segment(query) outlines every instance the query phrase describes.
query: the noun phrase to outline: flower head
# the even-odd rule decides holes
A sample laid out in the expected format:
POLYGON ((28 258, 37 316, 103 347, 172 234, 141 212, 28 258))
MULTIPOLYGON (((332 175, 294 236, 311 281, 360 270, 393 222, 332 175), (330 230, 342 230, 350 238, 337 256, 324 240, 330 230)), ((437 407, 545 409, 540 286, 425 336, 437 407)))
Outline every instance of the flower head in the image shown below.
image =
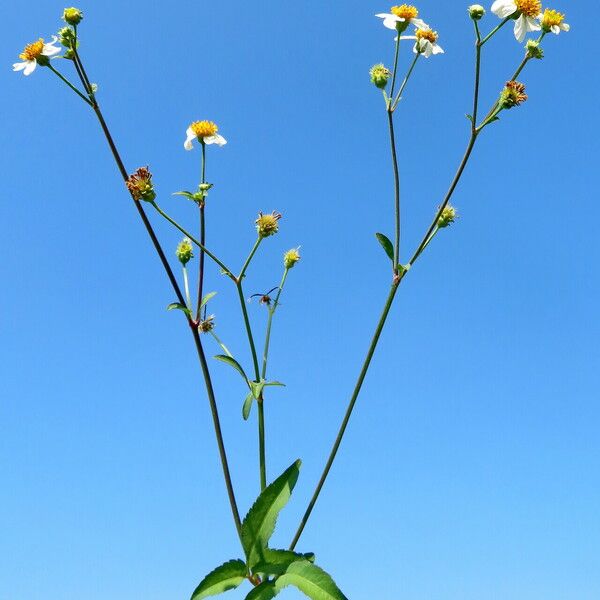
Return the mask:
POLYGON ((186 237, 177 245, 176 251, 176 255, 181 264, 185 266, 193 257, 193 247, 190 239, 186 237))
POLYGON ((443 208, 442 212, 439 217, 437 224, 438 228, 445 228, 455 221, 458 215, 456 209, 449 204, 443 208))
POLYGON ((284 255, 284 266, 287 270, 293 268, 296 263, 301 259, 299 252, 299 248, 294 248, 287 251, 284 255))
POLYGON ((71 49, 75 43, 76 40, 74 31, 71 27, 65 26, 58 31, 58 38, 61 44, 66 48, 71 49))
POLYGON ((499 103, 500 107, 504 109, 509 109, 519 105, 526 101, 529 98, 525 92, 525 85, 516 81, 508 81, 505 87, 502 91, 500 96, 499 103))
POLYGON ((45 66, 49 63, 49 58, 57 54, 61 51, 60 47, 54 45, 58 39, 56 36, 52 36, 52 42, 48 43, 44 43, 43 37, 27 45, 19 57, 23 62, 13 63, 13 71, 23 71, 24 75, 28 76, 34 71, 38 64, 45 66))
POLYGON ((483 6, 476 4, 475 4, 468 7, 468 11, 471 18, 471 19, 475 20, 479 20, 484 16, 486 11, 485 10, 483 6))
POLYGON ((215 325, 214 321, 215 315, 210 315, 199 322, 198 327, 200 333, 208 333, 214 329, 215 325))
POLYGON ((374 65, 370 70, 371 81, 374 85, 380 89, 384 89, 386 86, 390 77, 391 77, 391 73, 382 63, 374 65))
POLYGON ((551 32, 557 35, 559 34, 561 30, 567 32, 570 30, 570 25, 564 22, 565 15, 553 9, 546 9, 540 17, 541 28, 545 33, 551 32))
POLYGON ((514 33, 516 38, 519 42, 523 42, 527 32, 538 31, 542 28, 537 21, 541 13, 542 9, 541 0, 495 0, 491 8, 492 12, 502 19, 511 17, 515 20, 514 29, 514 33))
POLYGON ((426 29, 417 29, 415 36, 417 41, 414 48, 414 52, 422 54, 428 59, 433 54, 440 54, 445 52, 437 43, 438 37, 439 37, 437 32, 428 28, 426 29))
POLYGON ((140 167, 135 173, 131 174, 127 180, 126 185, 134 200, 138 201, 140 200, 152 202, 156 197, 152 181, 152 175, 148 168, 149 167, 140 167))
POLYGON ((526 56, 532 59, 542 59, 544 56, 544 52, 539 42, 531 39, 527 41, 526 48, 526 56))
POLYGON ((222 146, 228 142, 218 133, 218 126, 212 121, 203 120, 191 123, 186 132, 187 137, 183 147, 187 150, 192 150, 193 146, 192 143, 195 138, 203 144, 215 144, 222 146))
POLYGON ((400 33, 406 30, 411 24, 419 28, 429 28, 422 19, 418 18, 419 11, 415 6, 404 4, 398 6, 394 6, 390 9, 390 13, 381 13, 374 15, 377 17, 383 19, 383 24, 386 28, 398 31, 400 33))
POLYGON ((278 232, 278 222, 283 216, 279 213, 274 211, 273 213, 267 214, 260 212, 258 217, 255 222, 258 234, 262 239, 273 235, 278 232))
POLYGON ((75 7, 64 8, 62 19, 67 23, 74 26, 79 24, 83 19, 83 12, 75 7))

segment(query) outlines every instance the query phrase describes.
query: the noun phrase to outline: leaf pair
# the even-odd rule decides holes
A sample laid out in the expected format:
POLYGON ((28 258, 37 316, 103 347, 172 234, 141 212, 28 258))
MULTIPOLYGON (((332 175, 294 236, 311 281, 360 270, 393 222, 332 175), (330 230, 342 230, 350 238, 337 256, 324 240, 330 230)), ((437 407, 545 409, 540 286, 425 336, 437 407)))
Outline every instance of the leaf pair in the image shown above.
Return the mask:
MULTIPOLYGON (((188 318, 192 318, 192 314, 189 308, 183 304, 179 303, 180 302, 176 302, 168 305, 166 310, 180 310, 184 312, 188 318)), ((210 292, 203 297, 199 308, 202 309, 208 302, 211 299, 218 293, 216 292, 210 292)))

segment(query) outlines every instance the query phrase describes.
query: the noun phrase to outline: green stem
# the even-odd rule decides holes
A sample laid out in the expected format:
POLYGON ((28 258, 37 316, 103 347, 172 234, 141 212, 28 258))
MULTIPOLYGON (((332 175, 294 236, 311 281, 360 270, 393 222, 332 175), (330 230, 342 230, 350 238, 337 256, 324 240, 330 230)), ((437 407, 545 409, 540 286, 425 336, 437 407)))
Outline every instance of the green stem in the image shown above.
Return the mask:
POLYGON ((253 364, 255 375, 255 379, 258 383, 260 374, 255 344, 249 318, 242 283, 239 279, 236 286, 245 327, 252 356, 253 364))
POLYGON ((397 75, 397 68, 399 55, 400 41, 401 34, 398 32, 395 44, 395 51, 393 71, 392 78, 392 83, 390 89, 390 99, 388 105, 388 110, 391 106, 391 100, 394 96, 394 92, 396 79, 397 75))
POLYGON ((89 105, 92 106, 92 102, 85 96, 65 77, 56 69, 49 62, 46 66, 55 74, 70 88, 82 99, 89 105))
POLYGON ((269 307, 268 313, 268 317, 265 336, 265 342, 263 356, 261 375, 261 379, 266 379, 267 367, 273 317, 279 304, 280 298, 288 275, 289 269, 285 267, 282 279, 278 288, 277 294, 272 307, 269 307))
POLYGON ((258 417, 259 452, 259 461, 260 483, 261 492, 265 490, 267 485, 266 458, 265 424, 264 401, 262 395, 257 399, 258 417))
POLYGON ((190 314, 193 310, 191 300, 189 285, 189 280, 186 266, 184 264, 183 269, 184 287, 186 300, 187 302, 187 307, 190 311, 190 314))
POLYGON ((232 354, 229 350, 216 334, 212 328, 210 332, 213 337, 218 344, 223 350, 228 357, 233 358, 232 354))
POLYGON ((256 241, 242 268, 237 280, 242 281, 249 266, 262 241, 263 237, 259 236, 256 241))
POLYGON ((392 105, 392 111, 395 110, 400 100, 401 100, 402 94, 410 78, 419 58, 420 58, 421 54, 420 52, 416 53, 412 63, 402 83, 394 101, 392 105))
POLYGON ((158 206, 158 204, 154 201, 149 202, 157 211, 160 215, 173 225, 201 249, 229 276, 233 278, 231 270, 199 241, 181 226, 158 206))
MULTIPOLYGON (((198 280, 198 295, 196 320, 199 321, 201 316, 200 313, 203 294, 205 267, 205 252, 200 248, 198 280)), ((206 244, 206 233, 205 210, 205 201, 203 200, 199 207, 200 223, 200 243, 204 248, 206 244)), ((206 144, 202 142, 201 167, 201 184, 205 183, 206 157, 206 144)))
POLYGON ((488 42, 505 24, 511 20, 512 20, 512 16, 508 16, 502 20, 500 24, 493 29, 491 31, 486 37, 482 40, 480 45, 482 46, 488 42))
POLYGON ((476 50, 475 73, 474 96, 473 103, 472 126, 472 132, 475 130, 476 126, 478 112, 479 98, 480 82, 481 60, 481 48, 482 44, 481 40, 481 36, 477 20, 473 20, 476 36, 476 50))
POLYGON ((393 113, 390 108, 387 112, 390 138, 391 151, 394 180, 394 200, 395 222, 395 236, 394 251, 393 272, 397 274, 400 261, 400 233, 401 225, 400 221, 401 217, 400 210, 400 182, 397 156, 395 135, 393 117, 393 113))
POLYGON ((337 454, 368 370, 380 337, 391 308, 400 283, 401 279, 396 279, 392 285, 369 348, 340 428, 334 443, 323 472, 290 546, 290 550, 294 550, 302 534, 317 501, 337 454))

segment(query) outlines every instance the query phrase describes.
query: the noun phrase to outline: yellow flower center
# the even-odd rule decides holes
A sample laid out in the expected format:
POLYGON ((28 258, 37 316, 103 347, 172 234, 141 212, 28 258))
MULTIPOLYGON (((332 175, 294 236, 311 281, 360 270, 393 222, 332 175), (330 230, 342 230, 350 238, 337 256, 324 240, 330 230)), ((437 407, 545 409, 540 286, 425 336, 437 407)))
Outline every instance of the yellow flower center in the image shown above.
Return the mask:
POLYGON ((514 0, 518 10, 524 15, 528 17, 536 17, 541 13, 542 5, 540 0, 514 0))
POLYGON ((203 138, 210 137, 216 134, 218 130, 217 125, 213 122, 204 120, 205 121, 197 121, 191 124, 190 127, 194 133, 198 138, 203 138))
POLYGON ((418 16, 418 12, 417 8, 411 5, 403 4, 399 6, 393 6, 391 9, 391 13, 395 15, 408 21, 418 16))
POLYGON ((542 26, 545 28, 550 28, 554 26, 560 26, 563 22, 565 18, 565 15, 555 10, 550 9, 546 9, 543 15, 542 22, 542 26))
POLYGON ((438 37, 438 33, 432 30, 428 30, 418 29, 415 34, 418 40, 424 39, 427 40, 433 44, 437 43, 438 37))
POLYGON ((41 37, 39 40, 30 44, 25 47, 23 51, 19 56, 22 60, 27 61, 36 60, 42 53, 44 45, 44 41, 41 37))

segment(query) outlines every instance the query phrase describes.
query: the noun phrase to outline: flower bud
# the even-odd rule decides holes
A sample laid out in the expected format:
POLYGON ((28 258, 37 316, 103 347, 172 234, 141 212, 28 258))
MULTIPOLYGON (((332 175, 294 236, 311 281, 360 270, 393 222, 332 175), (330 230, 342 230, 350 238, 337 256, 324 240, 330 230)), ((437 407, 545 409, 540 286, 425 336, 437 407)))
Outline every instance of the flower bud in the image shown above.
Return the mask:
POLYGON ((79 24, 83 19, 83 12, 76 8, 73 7, 69 8, 65 8, 63 14, 62 19, 70 25, 74 26, 79 24))
POLYGON ((538 41, 531 39, 527 41, 526 48, 526 54, 528 58, 535 59, 542 59, 544 56, 544 52, 538 41))
POLYGON ((176 251, 176 255, 181 264, 185 266, 193 257, 193 247, 190 239, 186 237, 181 241, 177 247, 176 251))
POLYGON ((259 216, 255 222, 258 234, 262 239, 273 235, 278 232, 278 222, 282 217, 281 213, 275 212, 268 214, 264 214, 259 211, 259 216))
POLYGON ((156 197, 152 181, 152 175, 148 169, 148 167, 143 167, 138 169, 135 173, 131 174, 127 180, 126 184, 134 200, 142 200, 152 202, 156 197))
POLYGON ((442 211, 441 215, 439 216, 437 224, 438 228, 445 228, 455 221, 457 217, 457 213, 456 209, 452 206, 448 204, 442 211))
POLYGON ((475 4, 468 7, 468 11, 471 18, 471 19, 475 20, 479 20, 484 16, 486 11, 485 10, 483 6, 476 4, 475 4))
POLYGON ((499 106, 504 109, 510 109, 521 104, 529 98, 525 92, 525 85, 516 81, 509 81, 501 92, 499 100, 499 106))
POLYGON ((391 77, 391 72, 381 63, 374 65, 370 70, 371 81, 374 85, 380 89, 384 89, 386 86, 390 77, 391 77))
POLYGON ((214 319, 214 315, 211 315, 199 322, 198 327, 200 333, 208 333, 213 330, 215 326, 214 319))
POLYGON ((58 37, 61 44, 66 48, 71 49, 75 43, 75 35, 73 30, 71 27, 65 26, 58 31, 58 37))
POLYGON ((295 248, 287 251, 284 255, 284 266, 287 270, 293 268, 295 264, 299 261, 301 257, 299 253, 299 248, 295 248))

